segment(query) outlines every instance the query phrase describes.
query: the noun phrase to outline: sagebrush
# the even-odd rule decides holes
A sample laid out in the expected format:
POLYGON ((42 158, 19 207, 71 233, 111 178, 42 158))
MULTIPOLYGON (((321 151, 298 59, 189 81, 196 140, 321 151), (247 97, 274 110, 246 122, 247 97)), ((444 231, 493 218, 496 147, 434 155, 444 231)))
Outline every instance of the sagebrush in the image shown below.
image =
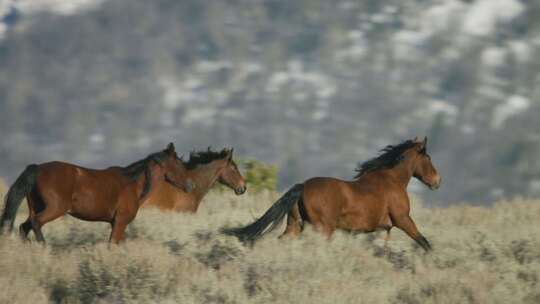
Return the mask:
MULTIPOLYGON (((383 245, 383 233, 352 235, 337 232, 330 242, 310 229, 297 240, 276 239, 281 231, 272 232, 251 248, 244 246, 232 238, 219 235, 216 231, 221 227, 248 223, 264 212, 279 195, 273 192, 264 191, 255 195, 234 196, 228 192, 215 192, 208 195, 197 214, 193 215, 166 213, 151 209, 142 210, 128 229, 128 241, 119 246, 107 244, 109 224, 84 222, 67 217, 46 225, 43 230, 48 243, 46 247, 34 243, 22 243, 15 235, 0 237, 0 303, 333 303, 540 303, 540 249, 540 202, 520 200, 498 203, 492 208, 459 206, 443 209, 424 209, 418 201, 412 202, 413 216, 421 230, 432 243, 435 250, 427 255, 402 233, 394 230, 387 250, 383 245)), ((26 210, 21 208, 16 223, 25 220, 26 210)))

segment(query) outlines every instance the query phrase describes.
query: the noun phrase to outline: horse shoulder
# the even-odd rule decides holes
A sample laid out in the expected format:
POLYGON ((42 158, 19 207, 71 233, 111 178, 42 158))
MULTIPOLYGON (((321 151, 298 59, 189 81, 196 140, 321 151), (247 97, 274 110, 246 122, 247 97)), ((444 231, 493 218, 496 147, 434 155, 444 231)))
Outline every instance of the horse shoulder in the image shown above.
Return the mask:
POLYGON ((375 172, 368 176, 367 175, 365 180, 360 180, 360 184, 363 186, 364 190, 376 196, 378 201, 388 206, 393 205, 402 205, 404 204, 408 206, 408 196, 407 191, 394 176, 383 170, 384 171, 375 172))
POLYGON ((410 200, 408 195, 406 191, 396 191, 389 194, 388 200, 389 210, 390 213, 393 217, 405 215, 408 215, 410 211, 410 200))

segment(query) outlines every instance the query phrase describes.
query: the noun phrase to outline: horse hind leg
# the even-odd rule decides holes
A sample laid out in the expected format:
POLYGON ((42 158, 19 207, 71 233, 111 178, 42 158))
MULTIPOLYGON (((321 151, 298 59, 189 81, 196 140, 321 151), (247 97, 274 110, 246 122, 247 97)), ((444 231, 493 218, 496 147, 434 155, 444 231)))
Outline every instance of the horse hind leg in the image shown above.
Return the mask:
POLYGON ((71 191, 66 191, 65 187, 61 189, 57 187, 47 187, 47 185, 42 184, 38 184, 27 197, 30 211, 30 216, 29 218, 32 229, 38 242, 45 243, 45 240, 41 229, 45 224, 54 220, 64 215, 70 207, 71 203, 70 199, 71 195, 71 191), (44 189, 46 191, 40 191, 44 189))
POLYGON ((26 221, 19 225, 19 234, 21 239, 27 241, 28 239, 28 235, 30 231, 32 228, 31 220, 35 214, 34 210, 35 206, 35 201, 36 201, 33 195, 34 190, 30 193, 29 193, 26 197, 28 208, 28 213, 29 211, 28 217, 26 221))
POLYGON ((287 219, 287 223, 286 228, 282 235, 278 238, 288 237, 292 238, 296 237, 302 232, 303 228, 303 223, 298 205, 298 202, 288 214, 287 219))
POLYGON ((326 239, 330 241, 335 230, 335 225, 324 224, 323 222, 323 224, 316 226, 317 230, 323 233, 326 237, 326 239))
POLYGON ((29 217, 26 221, 19 226, 19 233, 22 240, 28 240, 28 235, 30 231, 31 230, 32 230, 31 218, 29 217))
POLYGON ((19 234, 22 240, 28 241, 28 235, 31 230, 33 230, 32 224, 32 220, 36 214, 36 210, 41 211, 45 208, 37 193, 34 188, 26 197, 28 208, 28 213, 29 211, 28 217, 26 221, 19 225, 19 234))
POLYGON ((45 243, 45 240, 43 235, 41 229, 45 224, 54 220, 64 215, 65 211, 59 208, 55 208, 51 206, 46 206, 46 208, 41 212, 37 214, 32 218, 30 219, 31 225, 35 235, 38 242, 45 243))

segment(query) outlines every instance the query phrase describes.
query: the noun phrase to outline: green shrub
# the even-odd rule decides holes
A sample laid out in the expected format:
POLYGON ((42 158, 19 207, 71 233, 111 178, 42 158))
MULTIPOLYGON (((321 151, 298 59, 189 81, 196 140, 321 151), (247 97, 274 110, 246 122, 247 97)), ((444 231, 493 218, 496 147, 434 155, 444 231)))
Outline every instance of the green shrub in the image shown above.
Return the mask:
POLYGON ((243 173, 244 176, 248 185, 248 189, 253 193, 258 192, 265 190, 275 191, 277 187, 277 176, 278 170, 276 166, 271 165, 255 160, 245 160, 241 162, 241 163, 244 168, 243 173))

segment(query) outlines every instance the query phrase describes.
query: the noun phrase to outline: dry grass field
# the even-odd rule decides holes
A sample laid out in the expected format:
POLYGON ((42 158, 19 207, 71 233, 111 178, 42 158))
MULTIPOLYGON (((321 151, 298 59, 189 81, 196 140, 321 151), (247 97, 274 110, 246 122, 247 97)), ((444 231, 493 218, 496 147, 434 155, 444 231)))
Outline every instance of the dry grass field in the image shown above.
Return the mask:
MULTIPOLYGON (((540 303, 540 201, 526 201, 500 202, 492 208, 461 206, 444 209, 424 209, 418 201, 413 201, 413 216, 422 232, 433 243, 434 251, 427 255, 401 232, 395 229, 388 250, 383 249, 383 234, 352 235, 338 233, 328 242, 308 228, 305 234, 297 240, 280 240, 276 238, 282 229, 266 236, 252 248, 244 247, 234 239, 216 234, 217 229, 225 225, 243 224, 262 214, 278 195, 270 193, 237 197, 227 192, 223 194, 212 193, 205 199, 197 215, 166 214, 155 210, 142 210, 129 229, 127 242, 119 246, 108 246, 109 225, 99 223, 89 223, 66 217, 45 226, 44 233, 48 243, 46 247, 34 243, 23 243, 14 235, 0 238, 0 303, 332 303, 540 303)), ((26 210, 21 207, 16 223, 25 220, 26 210)))

